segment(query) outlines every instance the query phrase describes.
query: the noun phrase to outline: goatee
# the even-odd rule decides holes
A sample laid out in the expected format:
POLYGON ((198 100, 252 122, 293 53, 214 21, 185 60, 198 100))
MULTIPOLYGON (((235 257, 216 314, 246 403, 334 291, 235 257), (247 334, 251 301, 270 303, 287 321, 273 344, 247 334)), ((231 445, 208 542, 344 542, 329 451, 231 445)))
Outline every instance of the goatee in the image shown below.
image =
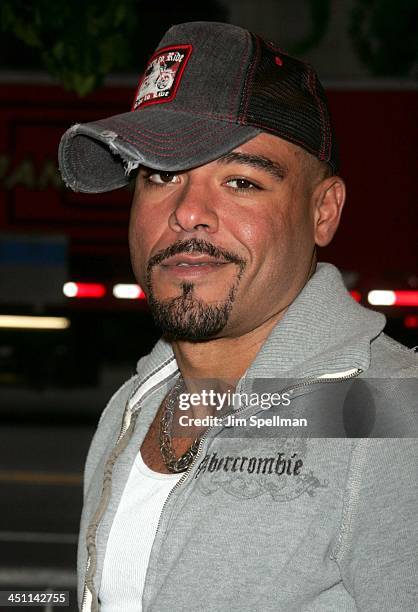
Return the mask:
POLYGON ((227 324, 233 305, 239 283, 246 264, 245 260, 228 251, 216 247, 202 240, 193 238, 189 240, 179 241, 150 259, 147 269, 147 283, 148 303, 155 322, 170 339, 180 339, 192 341, 199 341, 212 338, 219 334, 227 324), (164 300, 156 299, 152 281, 152 268, 172 256, 181 253, 191 253, 193 252, 204 253, 227 262, 236 264, 239 268, 235 282, 230 289, 227 298, 214 304, 208 304, 195 295, 194 284, 189 282, 182 283, 180 296, 164 300))

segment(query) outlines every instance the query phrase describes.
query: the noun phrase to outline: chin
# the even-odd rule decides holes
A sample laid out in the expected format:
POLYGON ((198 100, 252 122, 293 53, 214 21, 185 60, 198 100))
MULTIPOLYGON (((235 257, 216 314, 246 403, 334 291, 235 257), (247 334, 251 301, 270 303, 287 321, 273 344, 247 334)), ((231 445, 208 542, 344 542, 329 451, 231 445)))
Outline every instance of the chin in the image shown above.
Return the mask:
POLYGON ((162 299, 156 296, 151 288, 148 299, 148 303, 156 324, 160 327, 164 334, 173 339, 181 339, 196 342, 211 339, 218 337, 225 328, 228 322, 235 298, 235 288, 231 289, 226 299, 208 302, 200 297, 194 287, 193 283, 182 283, 180 292, 176 296, 162 299))

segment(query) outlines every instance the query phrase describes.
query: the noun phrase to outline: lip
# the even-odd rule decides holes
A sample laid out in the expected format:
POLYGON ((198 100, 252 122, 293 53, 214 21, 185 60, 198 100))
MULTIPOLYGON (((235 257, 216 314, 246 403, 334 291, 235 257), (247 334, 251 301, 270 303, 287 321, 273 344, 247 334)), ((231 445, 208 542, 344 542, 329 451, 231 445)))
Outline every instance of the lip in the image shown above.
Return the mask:
POLYGON ((219 266, 230 262, 217 258, 212 257, 206 254, 179 254, 165 260, 161 264, 162 267, 189 266, 195 266, 212 265, 219 266))
POLYGON ((230 263, 204 254, 197 255, 179 254, 168 259, 161 263, 161 269, 178 278, 199 278, 216 272, 223 268, 226 265, 230 263))

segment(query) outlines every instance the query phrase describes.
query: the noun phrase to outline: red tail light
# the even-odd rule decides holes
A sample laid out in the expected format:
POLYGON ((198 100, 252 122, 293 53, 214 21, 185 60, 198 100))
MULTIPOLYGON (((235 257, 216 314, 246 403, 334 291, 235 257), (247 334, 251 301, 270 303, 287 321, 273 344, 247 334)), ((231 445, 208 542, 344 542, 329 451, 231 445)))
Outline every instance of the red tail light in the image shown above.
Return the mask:
POLYGON ((71 298, 102 298, 106 293, 106 289, 103 284, 95 283, 83 283, 69 282, 64 284, 63 291, 64 295, 71 298))

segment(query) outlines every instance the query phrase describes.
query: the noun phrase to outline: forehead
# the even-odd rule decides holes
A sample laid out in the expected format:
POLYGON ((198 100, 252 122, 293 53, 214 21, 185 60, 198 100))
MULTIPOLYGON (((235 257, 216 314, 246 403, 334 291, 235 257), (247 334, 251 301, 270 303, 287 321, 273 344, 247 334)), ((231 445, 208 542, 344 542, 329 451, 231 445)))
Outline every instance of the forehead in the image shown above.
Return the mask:
POLYGON ((306 154, 302 148, 278 137, 267 133, 261 133, 235 149, 234 152, 240 152, 267 157, 273 161, 293 167, 301 164, 306 154))
POLYGON ((304 187, 310 189, 329 175, 325 168, 329 169, 325 162, 321 162, 313 155, 309 153, 304 149, 292 143, 271 134, 261 133, 229 153, 215 160, 218 164, 224 161, 230 163, 234 161, 240 163, 240 157, 243 157, 242 163, 263 169, 263 161, 265 170, 281 180, 286 177, 291 177, 304 187), (250 158, 254 158, 255 164, 251 163, 250 158))

